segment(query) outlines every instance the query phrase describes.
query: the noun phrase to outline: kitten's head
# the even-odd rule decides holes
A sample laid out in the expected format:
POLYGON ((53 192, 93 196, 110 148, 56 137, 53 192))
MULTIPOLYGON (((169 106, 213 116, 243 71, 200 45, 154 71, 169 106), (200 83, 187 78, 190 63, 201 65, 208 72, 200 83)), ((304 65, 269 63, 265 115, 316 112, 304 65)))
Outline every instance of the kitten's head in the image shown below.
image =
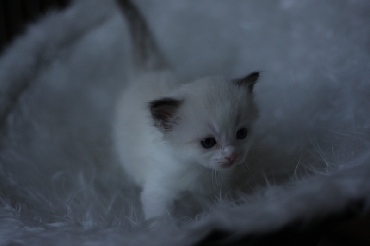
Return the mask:
POLYGON ((255 71, 244 78, 234 80, 219 78, 205 78, 183 86, 169 97, 158 99, 150 103, 150 110, 156 127, 163 133, 165 141, 167 141, 173 150, 173 155, 183 163, 196 163, 208 168, 219 170, 223 170, 242 163, 245 161, 249 148, 252 142, 251 136, 253 124, 258 116, 258 110, 253 100, 253 87, 260 75, 255 71))

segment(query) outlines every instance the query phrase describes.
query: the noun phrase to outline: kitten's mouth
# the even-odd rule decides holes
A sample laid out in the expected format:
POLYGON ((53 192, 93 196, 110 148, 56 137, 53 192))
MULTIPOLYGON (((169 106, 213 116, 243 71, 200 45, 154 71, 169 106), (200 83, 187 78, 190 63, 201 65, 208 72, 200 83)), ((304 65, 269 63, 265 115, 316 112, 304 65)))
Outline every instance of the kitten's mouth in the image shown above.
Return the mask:
POLYGON ((235 162, 233 161, 229 162, 223 163, 221 165, 221 168, 229 168, 234 165, 235 162))

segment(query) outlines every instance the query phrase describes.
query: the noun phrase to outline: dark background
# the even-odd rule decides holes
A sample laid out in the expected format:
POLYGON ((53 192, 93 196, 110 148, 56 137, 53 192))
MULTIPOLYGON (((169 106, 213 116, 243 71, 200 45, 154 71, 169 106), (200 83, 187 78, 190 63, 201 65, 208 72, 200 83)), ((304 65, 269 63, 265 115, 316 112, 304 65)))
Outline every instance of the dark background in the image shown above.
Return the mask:
POLYGON ((16 36, 21 34, 25 31, 27 24, 34 22, 48 11, 53 10, 60 9, 66 7, 71 0, 0 0, 0 51, 1 53, 4 49, 16 36))

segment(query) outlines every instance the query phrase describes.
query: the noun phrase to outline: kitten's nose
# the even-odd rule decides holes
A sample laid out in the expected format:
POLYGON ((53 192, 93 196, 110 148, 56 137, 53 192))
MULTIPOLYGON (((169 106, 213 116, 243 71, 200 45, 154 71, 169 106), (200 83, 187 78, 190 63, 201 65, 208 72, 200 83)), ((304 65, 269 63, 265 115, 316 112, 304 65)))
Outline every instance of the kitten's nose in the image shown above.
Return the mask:
POLYGON ((235 147, 231 145, 226 146, 223 150, 223 152, 224 158, 230 162, 233 162, 238 156, 236 150, 235 152, 235 147))
POLYGON ((225 155, 225 160, 226 158, 229 162, 233 162, 238 156, 236 152, 232 152, 230 155, 226 156, 225 155))

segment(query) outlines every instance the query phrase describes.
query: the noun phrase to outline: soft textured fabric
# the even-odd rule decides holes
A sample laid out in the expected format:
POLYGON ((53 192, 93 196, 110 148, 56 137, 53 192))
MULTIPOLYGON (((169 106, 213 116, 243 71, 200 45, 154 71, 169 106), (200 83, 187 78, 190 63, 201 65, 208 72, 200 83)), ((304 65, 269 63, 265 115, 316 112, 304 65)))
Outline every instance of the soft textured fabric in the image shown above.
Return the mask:
POLYGON ((247 235, 260 234, 277 230, 298 221, 304 225, 328 215, 340 214, 357 203, 362 211, 367 211, 370 199, 370 112, 370 15, 370 4, 368 0, 328 1, 313 0, 292 1, 288 0, 272 1, 183 1, 179 0, 147 1, 135 1, 147 19, 161 47, 174 68, 184 80, 215 74, 237 78, 255 70, 261 71, 261 79, 255 87, 256 100, 260 108, 256 142, 251 157, 257 174, 264 169, 263 178, 250 177, 248 184, 252 193, 242 195, 239 201, 217 201, 196 218, 170 218, 164 221, 144 223, 138 201, 137 190, 123 173, 112 150, 111 131, 114 105, 130 70, 130 44, 125 22, 112 0, 78 0, 63 12, 49 14, 32 26, 3 53, 0 62, 0 117, 7 116, 1 126, 0 171, 0 244, 45 245, 191 245, 216 228, 247 235))

